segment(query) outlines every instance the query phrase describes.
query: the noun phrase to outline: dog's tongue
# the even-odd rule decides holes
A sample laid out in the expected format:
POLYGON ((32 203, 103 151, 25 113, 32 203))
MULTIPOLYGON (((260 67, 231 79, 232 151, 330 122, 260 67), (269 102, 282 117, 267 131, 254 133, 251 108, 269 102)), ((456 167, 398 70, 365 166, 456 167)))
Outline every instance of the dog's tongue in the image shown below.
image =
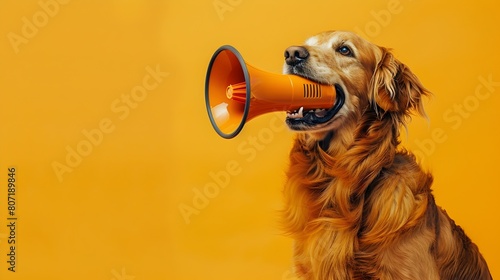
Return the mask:
POLYGON ((326 109, 316 109, 314 112, 317 118, 318 117, 320 118, 325 116, 327 111, 326 109))

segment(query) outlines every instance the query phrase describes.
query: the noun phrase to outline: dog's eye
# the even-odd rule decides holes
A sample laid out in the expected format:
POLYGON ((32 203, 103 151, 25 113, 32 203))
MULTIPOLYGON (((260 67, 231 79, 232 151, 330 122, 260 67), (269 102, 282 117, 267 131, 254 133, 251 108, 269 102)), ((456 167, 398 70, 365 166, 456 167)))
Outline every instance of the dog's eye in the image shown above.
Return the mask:
POLYGON ((353 57, 353 53, 349 47, 345 46, 341 46, 337 49, 337 53, 338 52, 343 55, 346 56, 348 56, 353 57))

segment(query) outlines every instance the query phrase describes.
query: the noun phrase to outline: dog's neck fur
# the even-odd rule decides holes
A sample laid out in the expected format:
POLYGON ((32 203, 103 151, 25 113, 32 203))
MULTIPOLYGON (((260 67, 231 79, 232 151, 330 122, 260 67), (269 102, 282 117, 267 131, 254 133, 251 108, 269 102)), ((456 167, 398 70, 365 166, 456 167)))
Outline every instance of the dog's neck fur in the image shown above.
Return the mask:
MULTIPOLYGON (((286 205, 295 205, 285 209, 285 229, 297 240, 296 255, 300 255, 319 258, 337 254, 328 261, 343 260, 336 264, 332 262, 330 270, 339 270, 337 279, 345 279, 340 275, 348 275, 349 265, 353 265, 355 248, 358 234, 362 226, 363 208, 366 191, 383 170, 393 162, 399 142, 398 121, 390 113, 380 116, 375 111, 367 110, 361 115, 348 120, 335 132, 308 134, 298 134, 291 152, 291 163, 288 175, 289 180, 284 191, 286 205), (306 241, 309 239, 322 240, 321 244, 311 244, 306 241), (330 234, 333 227, 337 234, 330 234), (305 209, 306 205, 311 206, 311 202, 314 207, 305 209), (308 244, 304 246, 298 244, 308 244)), ((323 262, 319 261, 304 260, 314 271, 324 270, 323 262)))

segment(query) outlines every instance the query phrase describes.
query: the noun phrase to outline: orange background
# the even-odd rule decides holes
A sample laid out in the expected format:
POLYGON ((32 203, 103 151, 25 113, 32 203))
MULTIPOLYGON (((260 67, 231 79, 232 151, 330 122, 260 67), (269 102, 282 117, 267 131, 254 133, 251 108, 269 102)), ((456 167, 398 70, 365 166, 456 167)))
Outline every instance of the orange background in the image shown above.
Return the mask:
POLYGON ((471 2, 390 0, 372 1, 273 1, 255 0, 161 1, 153 0, 93 1, 61 0, 19 1, 5 0, 0 3, 0 247, 0 279, 290 279, 291 240, 279 233, 277 211, 281 205, 281 193, 290 145, 293 134, 285 129, 283 113, 265 115, 249 122, 237 138, 225 141, 213 131, 205 111, 204 80, 210 56, 222 44, 234 45, 252 65, 270 72, 281 73, 284 49, 324 30, 337 29, 355 30, 376 44, 393 48, 398 58, 410 67, 435 95, 426 105, 430 123, 418 118, 410 125, 405 145, 418 153, 435 177, 434 191, 437 200, 480 247, 495 278, 500 277, 499 205, 500 185, 497 160, 500 156, 499 109, 500 104, 499 7, 495 2, 480 0, 471 2), (7 271, 7 169, 16 166, 17 186, 16 273, 7 271), (59 177, 53 166, 67 166, 59 177), (68 155, 79 149, 85 156, 68 155), (150 74, 158 71, 156 79, 150 74))

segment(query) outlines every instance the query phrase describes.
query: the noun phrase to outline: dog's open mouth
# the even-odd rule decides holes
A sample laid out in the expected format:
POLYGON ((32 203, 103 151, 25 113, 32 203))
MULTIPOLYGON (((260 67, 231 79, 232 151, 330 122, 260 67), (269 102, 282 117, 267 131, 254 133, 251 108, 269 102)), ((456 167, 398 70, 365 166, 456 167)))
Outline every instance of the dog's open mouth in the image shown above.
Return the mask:
POLYGON ((319 125, 326 123, 332 119, 338 112, 343 105, 345 100, 345 95, 343 90, 341 86, 335 83, 336 95, 336 99, 335 103, 331 108, 327 109, 320 109, 304 110, 304 107, 301 107, 295 110, 287 112, 286 122, 289 127, 293 129, 299 130, 303 130, 307 127, 311 127, 319 125))

